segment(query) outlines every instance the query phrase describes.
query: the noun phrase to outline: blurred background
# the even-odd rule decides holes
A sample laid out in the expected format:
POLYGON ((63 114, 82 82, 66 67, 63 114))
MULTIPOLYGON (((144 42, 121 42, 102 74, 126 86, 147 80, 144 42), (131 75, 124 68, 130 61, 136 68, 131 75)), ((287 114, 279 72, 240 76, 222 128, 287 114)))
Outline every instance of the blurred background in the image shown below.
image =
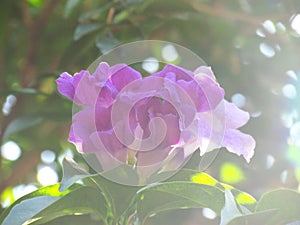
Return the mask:
MULTIPOLYGON (((201 57, 214 71, 219 82, 226 92, 226 99, 232 101, 239 107, 250 112, 251 120, 242 130, 254 136, 257 142, 255 155, 248 165, 245 160, 222 149, 213 164, 207 169, 208 173, 223 182, 228 183, 259 198, 261 194, 269 190, 282 187, 299 189, 300 173, 300 1, 296 0, 146 0, 66 0, 0 0, 0 107, 0 137, 1 143, 0 166, 0 212, 19 197, 40 187, 58 182, 61 177, 61 161, 67 154, 79 162, 83 162, 82 157, 67 140, 72 113, 72 103, 57 93, 55 79, 64 71, 74 73, 86 68, 100 55, 119 45, 133 41, 150 39, 170 41, 188 48, 201 57)), ((187 225, 206 224, 219 224, 214 214, 208 210, 197 209, 163 213, 150 219, 148 224, 183 224, 187 225)), ((174 46, 170 45, 163 48, 169 55, 176 54, 174 46)))

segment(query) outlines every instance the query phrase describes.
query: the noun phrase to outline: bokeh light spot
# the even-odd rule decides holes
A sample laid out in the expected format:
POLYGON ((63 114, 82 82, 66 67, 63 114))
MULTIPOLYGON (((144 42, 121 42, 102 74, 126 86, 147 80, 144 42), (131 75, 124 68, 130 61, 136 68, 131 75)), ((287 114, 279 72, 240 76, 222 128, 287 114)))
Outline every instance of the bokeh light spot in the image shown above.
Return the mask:
POLYGON ((15 142, 11 141, 8 142, 7 142, 3 145, 2 145, 1 149, 1 153, 2 157, 8 160, 13 161, 17 160, 21 155, 21 153, 22 153, 20 148, 15 142))
POLYGON ((272 47, 265 43, 261 43, 259 47, 260 50, 262 54, 269 58, 270 58, 274 57, 275 53, 275 51, 272 47))
POLYGON ((46 150, 41 153, 41 158, 42 162, 47 163, 45 164, 49 164, 53 162, 54 162, 54 161, 56 157, 54 152, 49 150, 46 150))
POLYGON ((287 152, 287 157, 289 160, 291 162, 296 165, 300 167, 300 146, 292 145, 290 145, 287 152))
POLYGON ((244 174, 242 170, 236 165, 232 163, 225 163, 221 166, 220 173, 220 179, 224 182, 232 184, 235 184, 241 182, 244 178, 244 174))
POLYGON ((262 112, 260 111, 256 111, 251 113, 251 117, 256 118, 260 117, 262 114, 262 112))
POLYGON ((293 99, 297 97, 297 92, 296 87, 292 84, 287 84, 282 87, 282 92, 285 97, 291 99, 293 99))
POLYGON ((26 185, 23 184, 19 185, 13 188, 13 193, 15 201, 16 200, 23 196, 32 192, 38 189, 34 184, 30 184, 26 185))
POLYGON ((3 105, 2 109, 2 113, 6 116, 10 114, 12 107, 16 104, 17 100, 17 98, 13 95, 8 95, 4 104, 3 105))
POLYGON ((299 35, 300 33, 300 14, 297 14, 297 15, 293 17, 291 24, 292 29, 294 29, 299 35))
POLYGON ((216 218, 217 216, 217 215, 214 211, 209 208, 203 208, 202 213, 205 218, 212 220, 216 218))
POLYGON ((280 22, 279 22, 277 23, 276 24, 276 28, 281 31, 284 32, 286 31, 286 28, 284 24, 280 22))
POLYGON ((171 62, 175 61, 178 57, 179 56, 177 51, 175 47, 173 45, 169 44, 165 46, 162 49, 162 55, 163 59, 167 61, 167 62, 171 62))
POLYGON ((58 176, 55 170, 52 168, 48 166, 43 166, 40 168, 38 168, 37 179, 40 184, 44 186, 46 186, 54 184, 58 182, 58 176))
POLYGON ((257 29, 256 32, 256 34, 260 37, 266 37, 262 30, 261 29, 257 29))
POLYGON ((297 123, 294 123, 290 130, 290 138, 291 142, 297 146, 300 146, 300 122, 295 122, 297 123))
POLYGON ((282 171, 282 173, 280 175, 280 179, 283 184, 286 183, 288 175, 288 171, 286 170, 282 171))
POLYGON ((157 59, 153 57, 148 57, 150 58, 147 58, 143 61, 142 66, 142 67, 145 71, 149 73, 153 73, 157 71, 159 68, 159 63, 157 59))
POLYGON ((276 28, 274 24, 271 20, 267 20, 262 23, 264 24, 262 24, 265 29, 271 34, 275 34, 276 32, 276 28))
POLYGON ((266 168, 269 169, 274 165, 275 161, 274 155, 273 157, 272 155, 268 154, 266 160, 266 168))
POLYGON ((298 80, 297 73, 296 75, 295 71, 291 70, 288 70, 286 73, 289 77, 296 81, 298 80))
POLYGON ((295 121, 298 117, 298 113, 297 110, 293 110, 290 112, 286 112, 281 114, 281 119, 284 126, 288 128, 291 128, 295 121))
POLYGON ((3 208, 7 208, 8 207, 15 201, 15 197, 14 196, 12 187, 10 187, 6 188, 3 192, 2 190, 1 197, 1 205, 3 208))
POLYGON ((246 103, 246 99, 245 96, 239 93, 235 93, 237 94, 232 95, 231 99, 232 103, 236 105, 237 107, 242 108, 244 107, 246 103))

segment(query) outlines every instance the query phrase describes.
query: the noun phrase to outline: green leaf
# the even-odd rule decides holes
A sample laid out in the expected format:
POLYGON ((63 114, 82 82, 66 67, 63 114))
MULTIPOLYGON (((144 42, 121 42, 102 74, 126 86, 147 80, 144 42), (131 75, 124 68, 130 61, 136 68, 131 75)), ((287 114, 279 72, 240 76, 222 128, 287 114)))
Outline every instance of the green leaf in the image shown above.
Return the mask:
POLYGON ((68 0, 65 7, 64 12, 64 17, 67 18, 68 18, 76 7, 80 2, 80 0, 68 0))
POLYGON ((296 221, 288 224, 285 225, 300 225, 300 221, 296 221))
POLYGON ((73 159, 69 157, 65 157, 63 160, 62 164, 63 172, 63 177, 60 186, 59 190, 62 191, 64 191, 77 181, 86 177, 94 176, 90 174, 86 171, 86 170, 79 166, 73 159))
POLYGON ((117 183, 106 178, 114 177, 116 181, 125 184, 138 184, 138 177, 137 175, 130 166, 124 165, 109 171, 106 171, 100 174, 90 174, 70 158, 65 158, 63 161, 63 177, 61 183, 60 190, 64 190, 77 181, 81 179, 85 182, 89 184, 91 180, 102 190, 106 200, 110 207, 111 212, 116 220, 127 210, 135 195, 139 187, 133 186, 128 186, 117 183))
POLYGON ((139 198, 137 208, 138 217, 143 224, 145 223, 146 219, 150 216, 159 212, 169 210, 183 208, 203 208, 201 207, 209 208, 216 212, 219 216, 224 203, 224 195, 223 191, 218 188, 214 186, 210 186, 206 185, 198 184, 191 182, 175 181, 173 182, 169 182, 149 185, 142 189, 138 192, 139 198))
MULTIPOLYGON (((18 225, 23 224, 27 221, 31 219, 31 217, 48 206, 50 205, 58 199, 59 199, 59 197, 49 196, 40 196, 29 199, 27 199, 16 205, 12 209, 4 220, 3 219, 2 225, 18 225)), ((25 224, 30 224, 30 222, 29 222, 25 224)))
POLYGON ((249 194, 244 192, 239 192, 238 190, 234 192, 236 192, 236 193, 235 197, 238 204, 245 205, 247 205, 256 204, 256 200, 249 194), (238 192, 240 193, 237 193, 238 192))
POLYGON ((53 220, 45 223, 45 225, 80 225, 84 224, 91 225, 104 225, 103 223, 99 223, 99 221, 95 215, 91 214, 85 214, 83 215, 76 215, 60 217, 53 220))
POLYGON ((42 7, 43 3, 43 1, 41 0, 27 0, 28 3, 37 8, 38 8, 42 7))
POLYGON ((240 211, 237 206, 237 204, 235 201, 235 199, 230 190, 226 189, 225 192, 225 205, 221 212, 221 220, 220 225, 225 225, 231 220, 239 216, 243 215, 240 211))
POLYGON ((41 94, 39 91, 33 88, 21 88, 14 90, 18 93, 25 94, 41 94))
POLYGON ((130 17, 132 10, 124 10, 122 11, 116 15, 115 15, 113 19, 113 23, 119 23, 125 20, 129 17, 130 17))
MULTIPOLYGON (((38 212, 49 205, 60 197, 65 195, 71 191, 67 190, 63 192, 59 192, 59 184, 55 184, 57 185, 54 185, 42 188, 22 197, 16 201, 0 215, 0 224, 10 224, 9 222, 15 218, 16 218, 16 221, 25 221, 38 212), (32 207, 29 210, 35 213, 33 214, 29 212, 28 211, 28 215, 23 213, 24 209, 26 211, 28 207, 32 207), (5 223, 2 221, 6 221, 5 223), (49 204, 46 203, 49 202, 49 204), (26 200, 31 200, 29 201, 26 200)), ((75 186, 74 189, 76 188, 75 186)), ((21 224, 23 223, 18 223, 21 224)))
POLYGON ((138 176, 132 168, 126 165, 124 165, 109 171, 105 172, 102 174, 92 177, 90 177, 98 186, 104 193, 111 205, 111 209, 115 222, 122 215, 127 213, 127 210, 130 210, 130 208, 134 202, 136 196, 136 192, 141 188, 137 186, 128 186, 122 184, 138 184, 138 176), (119 177, 113 181, 109 180, 110 177, 119 177), (127 182, 131 180, 133 182, 127 182))
POLYGON ((78 19, 81 23, 87 20, 96 20, 110 8, 115 4, 112 0, 111 2, 106 3, 105 5, 100 8, 97 8, 90 11, 84 13, 80 15, 79 19, 78 19))
POLYGON ((218 183, 218 181, 209 175, 205 173, 199 172, 201 173, 194 173, 194 174, 190 176, 190 180, 195 183, 208 185, 212 186, 216 186, 218 183))
POLYGON ((256 205, 256 199, 249 194, 239 190, 229 185, 220 182, 206 173, 197 170, 187 169, 182 169, 174 175, 173 176, 171 175, 175 172, 164 172, 157 175, 153 175, 149 180, 154 182, 158 180, 177 181, 186 181, 193 182, 199 184, 203 184, 211 186, 215 186, 220 189, 220 190, 225 191, 225 189, 229 189, 235 197, 236 202, 241 205, 245 206, 253 212, 256 205))
POLYGON ((79 39, 88 34, 101 28, 103 26, 99 23, 89 23, 85 24, 81 24, 78 26, 77 27, 74 34, 74 37, 73 37, 75 41, 79 40, 79 39))
POLYGON ((216 158, 220 151, 220 149, 216 149, 216 150, 209 152, 205 153, 201 158, 199 165, 199 169, 200 171, 204 171, 208 169, 208 168, 213 162, 216 158))
POLYGON ((224 189, 222 185, 218 185, 219 183, 217 180, 206 173, 197 170, 189 169, 182 169, 175 173, 174 172, 174 171, 163 172, 158 174, 152 175, 149 180, 149 183, 154 183, 161 180, 174 181, 184 181, 193 182, 199 184, 204 184, 212 186, 217 186, 224 189))
POLYGON ((277 190, 269 192, 263 195, 261 199, 259 201, 256 208, 256 212, 264 211, 274 209, 278 210, 278 213, 274 216, 273 216, 271 220, 268 224, 277 225, 286 224, 286 223, 295 221, 300 220, 300 195, 298 192, 291 190, 285 189, 281 189, 283 190, 277 190))
POLYGON ((11 187, 9 187, 5 189, 1 194, 1 202, 7 202, 10 206, 15 200, 13 190, 13 188, 11 187))
POLYGON ((98 39, 96 43, 97 48, 104 54, 106 53, 121 43, 116 39, 112 37, 102 37, 98 39))
POLYGON ((36 116, 22 116, 10 122, 5 131, 3 135, 3 141, 6 141, 12 134, 23 130, 38 124, 39 123, 43 120, 42 117, 36 116))
POLYGON ((28 223, 34 225, 43 224, 56 218, 68 215, 76 215, 96 213, 98 215, 104 220, 106 216, 107 211, 106 202, 102 194, 99 190, 89 187, 83 187, 78 189, 77 189, 62 197, 49 206, 32 217, 33 223, 28 223))
POLYGON ((268 223, 277 212, 277 210, 266 210, 268 211, 263 211, 247 215, 237 217, 231 220, 227 225, 257 225, 264 224, 262 225, 270 224, 268 223))
POLYGON ((289 145, 289 148, 287 152, 287 158, 296 165, 299 165, 300 163, 300 146, 294 145, 295 144, 291 145, 293 144, 289 145))
POLYGON ((86 22, 84 21, 89 20, 94 19, 92 20, 98 19, 99 16, 102 12, 103 14, 106 9, 107 11, 107 8, 102 7, 100 8, 94 9, 85 13, 81 14, 78 20, 81 23, 86 22))

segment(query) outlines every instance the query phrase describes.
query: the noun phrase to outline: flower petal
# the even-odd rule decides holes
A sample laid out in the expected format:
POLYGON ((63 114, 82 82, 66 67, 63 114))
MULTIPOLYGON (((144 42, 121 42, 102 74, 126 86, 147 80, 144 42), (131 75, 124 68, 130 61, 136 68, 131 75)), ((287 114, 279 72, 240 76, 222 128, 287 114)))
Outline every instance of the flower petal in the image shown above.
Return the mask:
POLYGON ((222 144, 222 146, 227 148, 228 151, 234 153, 238 155, 243 155, 247 162, 250 162, 250 160, 254 154, 255 142, 255 141, 252 136, 243 133, 238 130, 233 129, 229 129, 227 130, 226 130, 222 144))
POLYGON ((73 76, 72 76, 66 72, 65 72, 60 75, 60 77, 56 80, 57 86, 58 84, 58 89, 59 93, 65 96, 71 100, 73 100, 74 96, 75 88, 74 90, 73 81, 73 76))
POLYGON ((226 128, 231 128, 235 129, 240 127, 244 125, 248 122, 250 115, 249 117, 249 113, 240 109, 232 103, 229 102, 225 100, 225 106, 224 104, 225 109, 226 119, 226 128))
POLYGON ((111 76, 110 78, 111 82, 117 89, 119 91, 127 85, 133 81, 142 78, 141 74, 137 71, 130 67, 125 64, 118 64, 116 65, 111 67, 110 70, 111 76))
POLYGON ((90 138, 93 144, 95 149, 94 153, 96 153, 99 157, 97 158, 101 159, 101 164, 104 170, 105 169, 111 169, 115 167, 117 165, 126 163, 127 157, 127 148, 122 145, 116 136, 113 130, 109 130, 111 131, 99 132, 95 132, 90 135, 90 138))
POLYGON ((93 152, 99 160, 103 170, 110 170, 126 162, 127 155, 127 151, 121 147, 121 146, 114 138, 109 131, 107 132, 95 132, 90 135, 90 139, 93 144, 95 151, 93 152), (116 152, 118 155, 113 154, 116 152))
POLYGON ((216 78, 211 68, 212 67, 205 66, 201 66, 197 68, 194 72, 194 73, 196 76, 207 75, 214 80, 216 80, 216 78))

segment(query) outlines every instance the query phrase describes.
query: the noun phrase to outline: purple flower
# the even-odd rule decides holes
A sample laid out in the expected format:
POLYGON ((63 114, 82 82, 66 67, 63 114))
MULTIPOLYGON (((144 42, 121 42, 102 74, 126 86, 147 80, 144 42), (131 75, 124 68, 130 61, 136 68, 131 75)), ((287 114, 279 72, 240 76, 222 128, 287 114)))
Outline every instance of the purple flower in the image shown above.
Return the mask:
POLYGON ((103 169, 108 170, 125 163, 134 163, 141 174, 148 175, 160 169, 176 169, 190 155, 197 149, 200 148, 201 155, 216 148, 225 147, 231 152, 241 155, 249 162, 254 153, 255 141, 251 136, 236 130, 248 122, 250 115, 224 99, 224 91, 218 84, 210 67, 200 67, 193 72, 174 65, 167 65, 160 71, 143 79, 139 72, 124 64, 118 64, 110 67, 107 63, 101 62, 92 76, 88 71, 82 71, 72 76, 64 72, 57 81, 59 91, 82 109, 73 115, 73 121, 68 140, 76 145, 78 151, 84 153, 95 153, 100 162, 103 169))

